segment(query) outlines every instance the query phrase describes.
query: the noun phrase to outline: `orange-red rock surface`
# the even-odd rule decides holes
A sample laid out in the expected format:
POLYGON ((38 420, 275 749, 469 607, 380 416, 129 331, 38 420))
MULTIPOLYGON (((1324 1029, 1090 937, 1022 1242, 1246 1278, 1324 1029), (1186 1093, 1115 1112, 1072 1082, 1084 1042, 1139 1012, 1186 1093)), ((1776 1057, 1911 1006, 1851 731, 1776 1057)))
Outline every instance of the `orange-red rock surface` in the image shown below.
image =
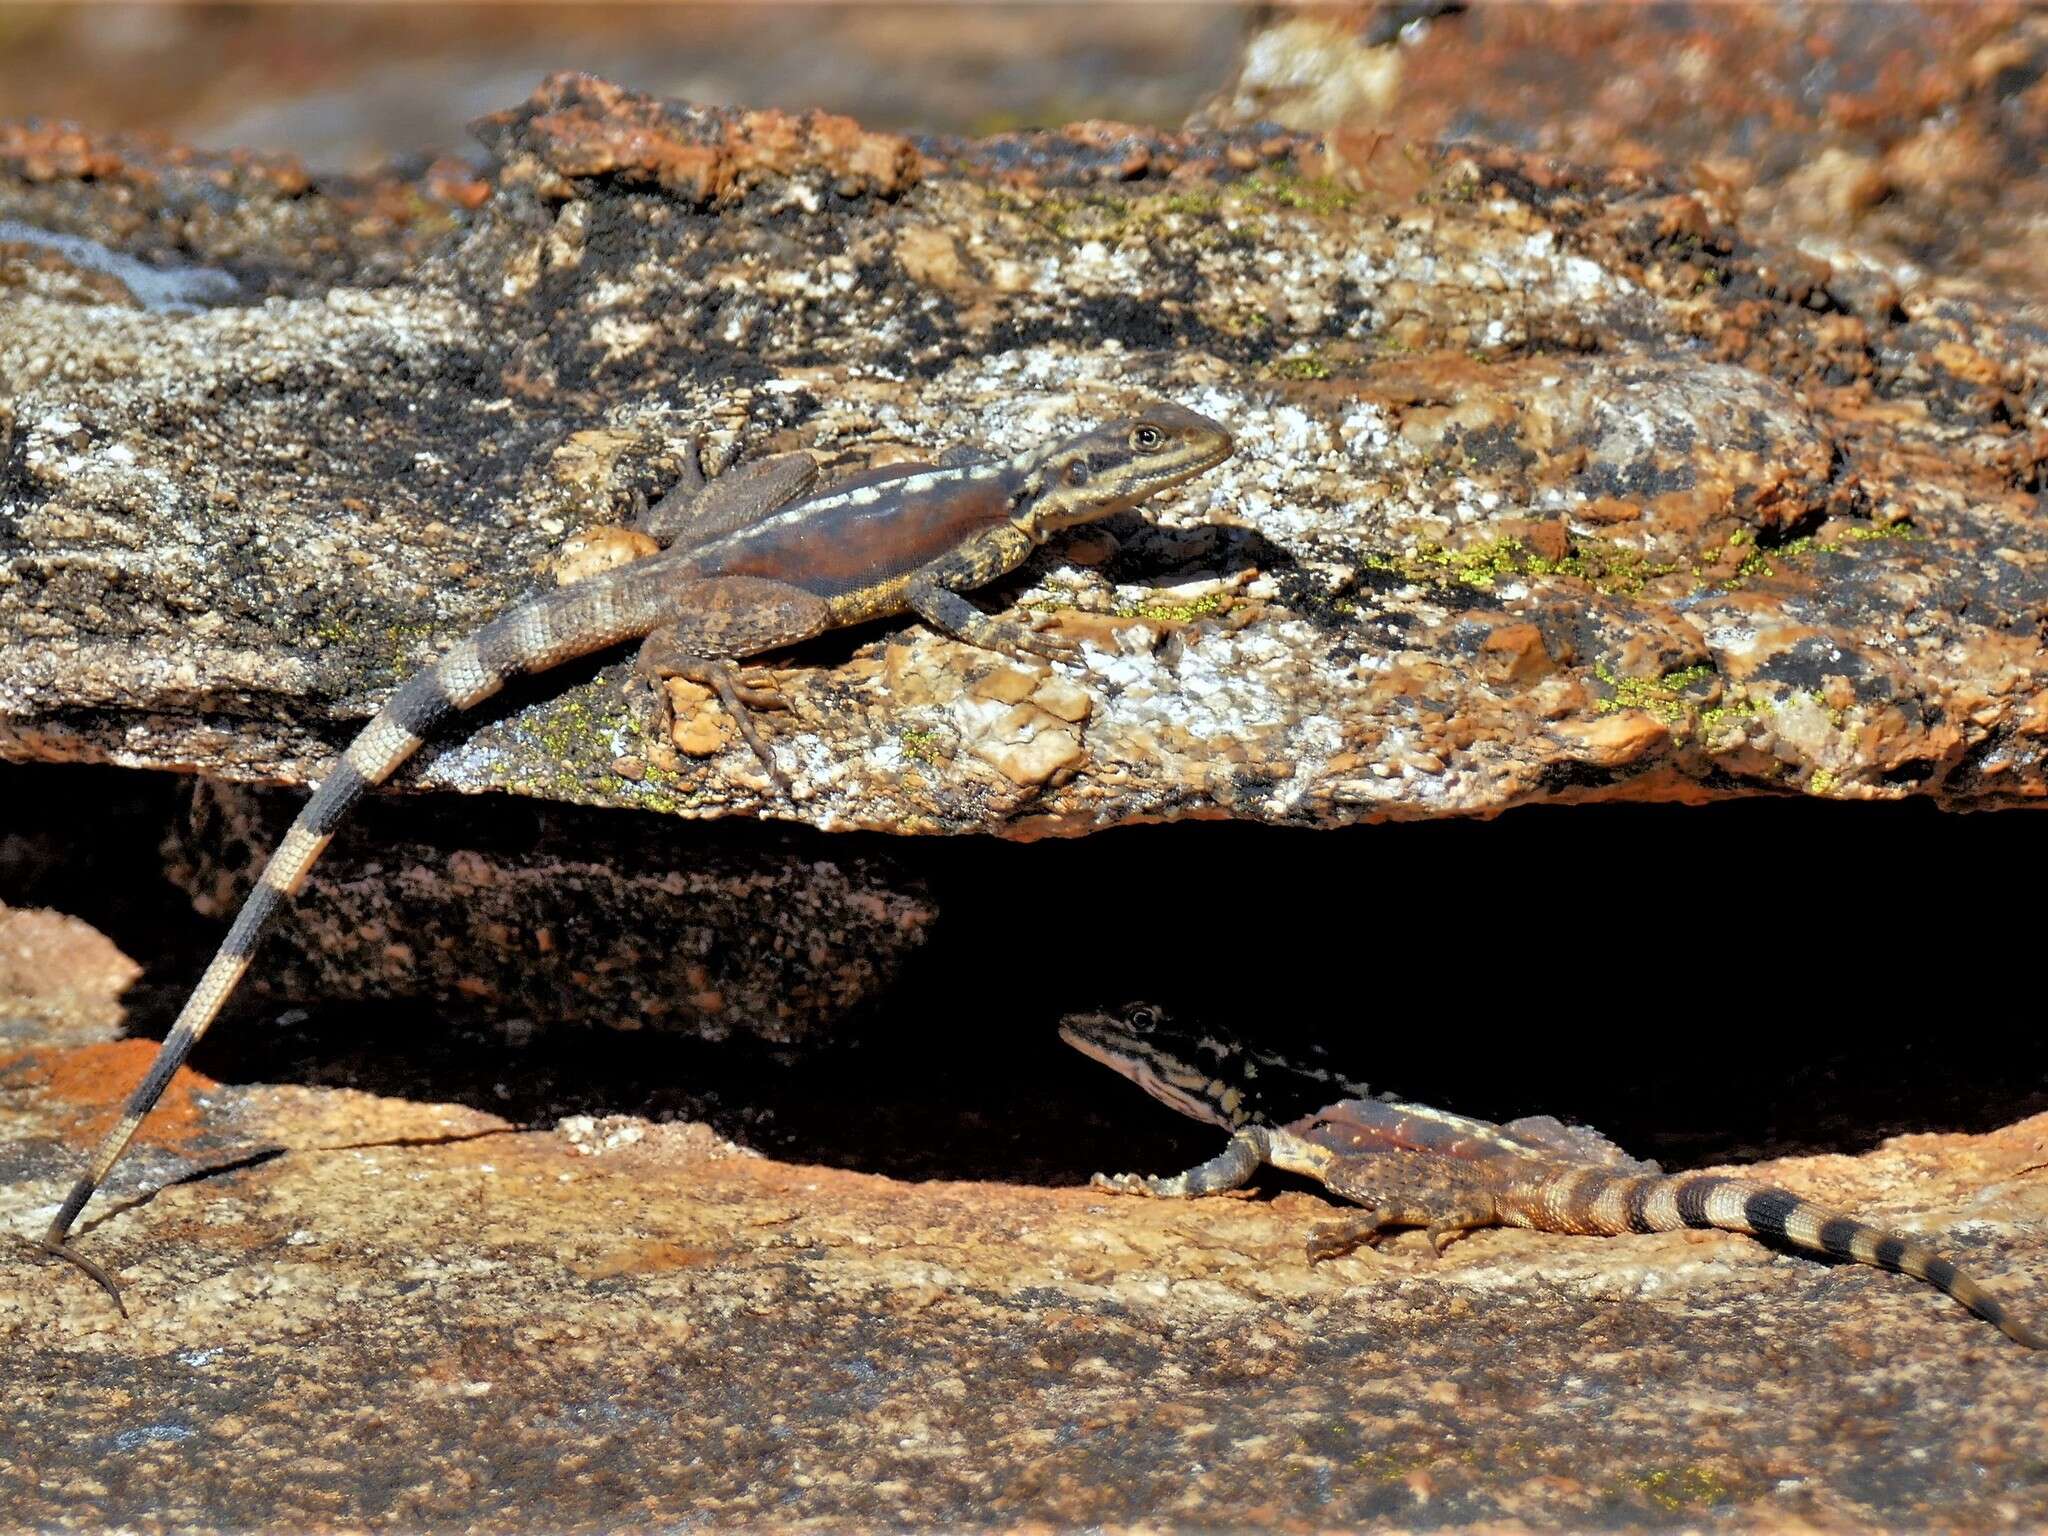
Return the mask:
MULTIPOLYGON (((80 1241, 128 1287, 128 1322, 79 1273, 20 1251, 0 1265, 0 1340, 9 1368, 0 1421, 0 1509, 40 1527, 532 1529, 613 1529, 670 1523, 1196 1525, 1242 1520, 1294 1531, 1357 1524, 1527 1526, 2023 1528, 2046 1518, 2043 1362, 1920 1284, 1862 1268, 1826 1266, 1720 1233, 1600 1240, 1485 1232, 1433 1260, 1420 1236, 1311 1270, 1301 1244, 1328 1206, 1314 1193, 1176 1204, 986 1179, 914 1182, 751 1155, 700 1126, 585 1114, 523 1129, 477 1109, 328 1089, 228 1086, 191 1076, 119 1186, 154 1188, 201 1167, 221 1171, 99 1209, 80 1241)), ((2048 1116, 1987 1135, 1902 1136, 1867 1155, 1786 1159, 1763 1170, 1793 1188, 1945 1240, 2003 1294, 2039 1307, 2048 1295, 2048 1116)), ((26 1231, 62 1191, 83 1126, 108 1116, 145 1050, 27 1034, 0 1061, 0 1222, 26 1231)))

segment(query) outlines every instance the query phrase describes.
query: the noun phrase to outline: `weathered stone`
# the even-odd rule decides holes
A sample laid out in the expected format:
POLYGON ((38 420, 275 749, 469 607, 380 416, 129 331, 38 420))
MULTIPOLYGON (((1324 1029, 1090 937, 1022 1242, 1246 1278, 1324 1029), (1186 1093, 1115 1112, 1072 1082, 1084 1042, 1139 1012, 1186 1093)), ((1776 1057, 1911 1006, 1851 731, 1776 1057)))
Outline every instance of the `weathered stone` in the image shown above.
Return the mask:
MULTIPOLYGON (((558 547, 667 488, 692 431, 730 454, 807 446, 842 467, 966 439, 1010 453, 1151 392, 1182 398, 1231 424, 1240 456, 1079 565, 1052 556, 987 597, 1048 614, 1086 648, 1060 675, 1097 701, 1057 761, 931 751, 992 659, 905 627, 822 640, 776 678, 791 705, 763 722, 799 789, 787 807, 737 739, 699 730, 673 768, 638 735, 619 668, 572 670, 426 752, 407 783, 704 814, 773 804, 822 826, 1044 834, 1196 811, 1295 823, 1484 812, 1541 799, 1710 797, 1778 790, 1983 807, 2038 801, 2048 770, 2035 735, 2048 562, 2034 505, 2038 347, 1994 295, 1928 287, 1879 310, 1801 276, 1798 252, 1755 242, 1715 196, 1631 172, 1580 173, 1499 151, 1427 152, 1402 192, 1317 180, 1303 140, 1076 128, 909 163, 842 125, 668 107, 569 76, 491 127, 511 174, 398 284, 349 286, 295 251, 322 189, 305 188, 284 219, 229 177, 249 230, 238 258, 207 252, 240 280, 267 238, 265 306, 147 315, 30 282, 0 294, 6 456, 0 458, 0 751, 308 782, 389 686, 535 582, 558 547), (1535 624, 1554 670, 1473 664, 1501 623, 1535 624), (1665 728, 1627 730, 1641 750, 1586 752, 1628 710, 1665 728), (884 684, 910 644, 928 681, 913 697, 884 684), (675 182, 676 145, 704 145, 716 164, 675 182)), ((114 221, 97 181, 0 185, 0 217, 66 209, 67 227, 119 237, 151 195, 135 178, 114 221)))
MULTIPOLYGON (((418 816, 385 817, 328 850, 248 980, 250 995, 302 999, 405 998, 453 1002, 502 1017, 625 1028, 662 1027, 716 1039, 733 1033, 790 1042, 814 1033, 885 989, 924 940, 937 913, 916 882, 874 852, 839 854, 772 835, 719 844, 698 828, 652 829, 636 819, 619 826, 589 815, 512 824, 445 813, 425 827, 418 816)), ((172 849, 170 871, 206 914, 226 920, 241 903, 295 808, 204 780, 172 849)))
POLYGON ((46 1044, 101 1038, 121 1020, 120 995, 139 977, 141 968, 90 925, 57 912, 10 908, 0 903, 0 1043, 32 1038, 46 1044))
MULTIPOLYGON (((2026 1528, 2048 1520, 2043 1362, 1923 1285, 1863 1268, 1826 1266, 1723 1233, 1598 1240, 1486 1231, 1433 1260, 1420 1236, 1311 1269, 1302 1241, 1331 1207, 1314 1195, 1177 1203, 987 1181, 912 1183, 752 1157, 698 1127, 609 1114, 522 1131, 474 1110, 307 1089, 232 1088, 186 1077, 151 1130, 143 1161, 154 1178, 274 1143, 285 1155, 167 1188, 146 1206, 88 1221, 83 1241, 127 1283, 131 1320, 68 1267, 9 1256, 0 1301, 9 1390, 0 1401, 0 1508, 39 1527, 532 1529, 610 1529, 676 1523, 1155 1525, 1317 1529, 1357 1524, 1720 1529, 2026 1528)), ((1986 1136, 1904 1136, 1865 1156, 1786 1159, 1763 1170, 1790 1187, 1942 1240, 2001 1293, 2023 1302, 2048 1295, 2048 1116, 1986 1136)), ((110 1114, 147 1044, 73 1046, 24 1039, 2 1060, 0 1222, 25 1230, 58 1198, 78 1136, 110 1114)))
MULTIPOLYGON (((1406 144, 1450 138, 1515 145, 1539 155, 1681 180, 1734 214, 1746 235, 1796 243, 1763 266, 1786 285, 1777 296, 1824 311, 1886 315, 1911 291, 1967 294, 2001 312, 2012 298, 2042 293, 2037 233, 2048 189, 2040 172, 2048 128, 2048 95, 2038 85, 2048 61, 2048 38, 2030 7, 2004 0, 1968 6, 1839 7, 1796 11, 1740 1, 1707 9, 1662 8, 1652 26, 1626 1, 1556 8, 1384 6, 1367 0, 1302 15, 1277 12, 1246 46, 1236 80, 1196 116, 1212 126, 1277 121, 1297 130, 1332 133, 1370 179, 1392 185, 1402 177, 1406 144)), ((1714 244, 1712 228, 1679 197, 1658 214, 1674 257, 1714 244)))

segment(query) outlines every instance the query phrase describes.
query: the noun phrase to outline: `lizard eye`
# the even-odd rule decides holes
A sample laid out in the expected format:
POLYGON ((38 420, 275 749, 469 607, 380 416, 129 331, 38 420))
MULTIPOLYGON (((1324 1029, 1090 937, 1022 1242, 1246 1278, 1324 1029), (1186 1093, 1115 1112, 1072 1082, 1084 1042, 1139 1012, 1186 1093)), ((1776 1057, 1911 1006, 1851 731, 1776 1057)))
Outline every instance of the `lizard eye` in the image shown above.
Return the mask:
POLYGON ((1149 452, 1157 450, 1164 443, 1164 435, 1158 428, 1148 425, 1140 425, 1132 434, 1133 445, 1141 451, 1149 452))
POLYGON ((1126 1017, 1128 1022, 1132 1027, 1142 1030, 1149 1030, 1160 1022, 1161 1015, 1158 1009, 1149 1005, 1141 1005, 1128 1009, 1126 1017))
POLYGON ((1079 459, 1068 464, 1063 472, 1062 478, 1067 485, 1078 487, 1088 483, 1090 476, 1088 466, 1079 459))

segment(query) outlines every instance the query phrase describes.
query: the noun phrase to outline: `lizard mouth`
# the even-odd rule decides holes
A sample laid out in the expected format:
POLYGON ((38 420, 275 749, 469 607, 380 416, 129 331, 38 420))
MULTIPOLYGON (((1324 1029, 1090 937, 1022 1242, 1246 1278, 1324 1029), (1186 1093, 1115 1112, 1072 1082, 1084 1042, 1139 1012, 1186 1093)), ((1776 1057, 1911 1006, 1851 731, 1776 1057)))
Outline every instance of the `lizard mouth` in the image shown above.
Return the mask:
POLYGON ((1155 1099, 1194 1119, 1219 1124, 1227 1123, 1214 1105, 1170 1080, 1147 1057, 1120 1052, 1106 1042, 1094 1038, 1080 1027, 1062 1021, 1059 1027, 1060 1038, 1084 1054, 1130 1080, 1155 1099))
POLYGON ((1135 499, 1143 499, 1160 491, 1180 485, 1201 475, 1223 463, 1234 454, 1235 442, 1227 436, 1198 458, 1170 464, 1143 478, 1135 495, 1135 499))

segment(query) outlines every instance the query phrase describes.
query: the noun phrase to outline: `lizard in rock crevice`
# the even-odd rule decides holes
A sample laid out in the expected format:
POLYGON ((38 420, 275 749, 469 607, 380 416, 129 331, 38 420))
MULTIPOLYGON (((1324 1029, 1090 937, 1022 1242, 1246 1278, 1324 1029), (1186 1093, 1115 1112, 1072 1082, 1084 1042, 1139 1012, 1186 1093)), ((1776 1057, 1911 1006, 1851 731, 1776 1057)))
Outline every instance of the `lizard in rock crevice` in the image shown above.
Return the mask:
POLYGON ((1497 1125, 1398 1100, 1372 1097, 1365 1086, 1201 1030, 1177 1025, 1156 1007, 1135 1004, 1119 1012, 1070 1014, 1060 1025, 1061 1038, 1187 1116, 1226 1128, 1231 1138, 1222 1154, 1179 1175, 1096 1174, 1095 1187, 1162 1198, 1194 1198, 1243 1186, 1262 1164, 1305 1175, 1365 1210, 1319 1227, 1306 1243, 1311 1264, 1377 1242, 1397 1228, 1424 1227, 1437 1254, 1465 1231, 1496 1225, 1589 1236, 1708 1228, 1744 1233, 1925 1280, 2029 1348, 2048 1350, 2048 1338, 1925 1242, 1878 1228, 1761 1181, 1708 1173, 1663 1174, 1655 1164, 1633 1160, 1596 1132, 1540 1116, 1497 1125))

